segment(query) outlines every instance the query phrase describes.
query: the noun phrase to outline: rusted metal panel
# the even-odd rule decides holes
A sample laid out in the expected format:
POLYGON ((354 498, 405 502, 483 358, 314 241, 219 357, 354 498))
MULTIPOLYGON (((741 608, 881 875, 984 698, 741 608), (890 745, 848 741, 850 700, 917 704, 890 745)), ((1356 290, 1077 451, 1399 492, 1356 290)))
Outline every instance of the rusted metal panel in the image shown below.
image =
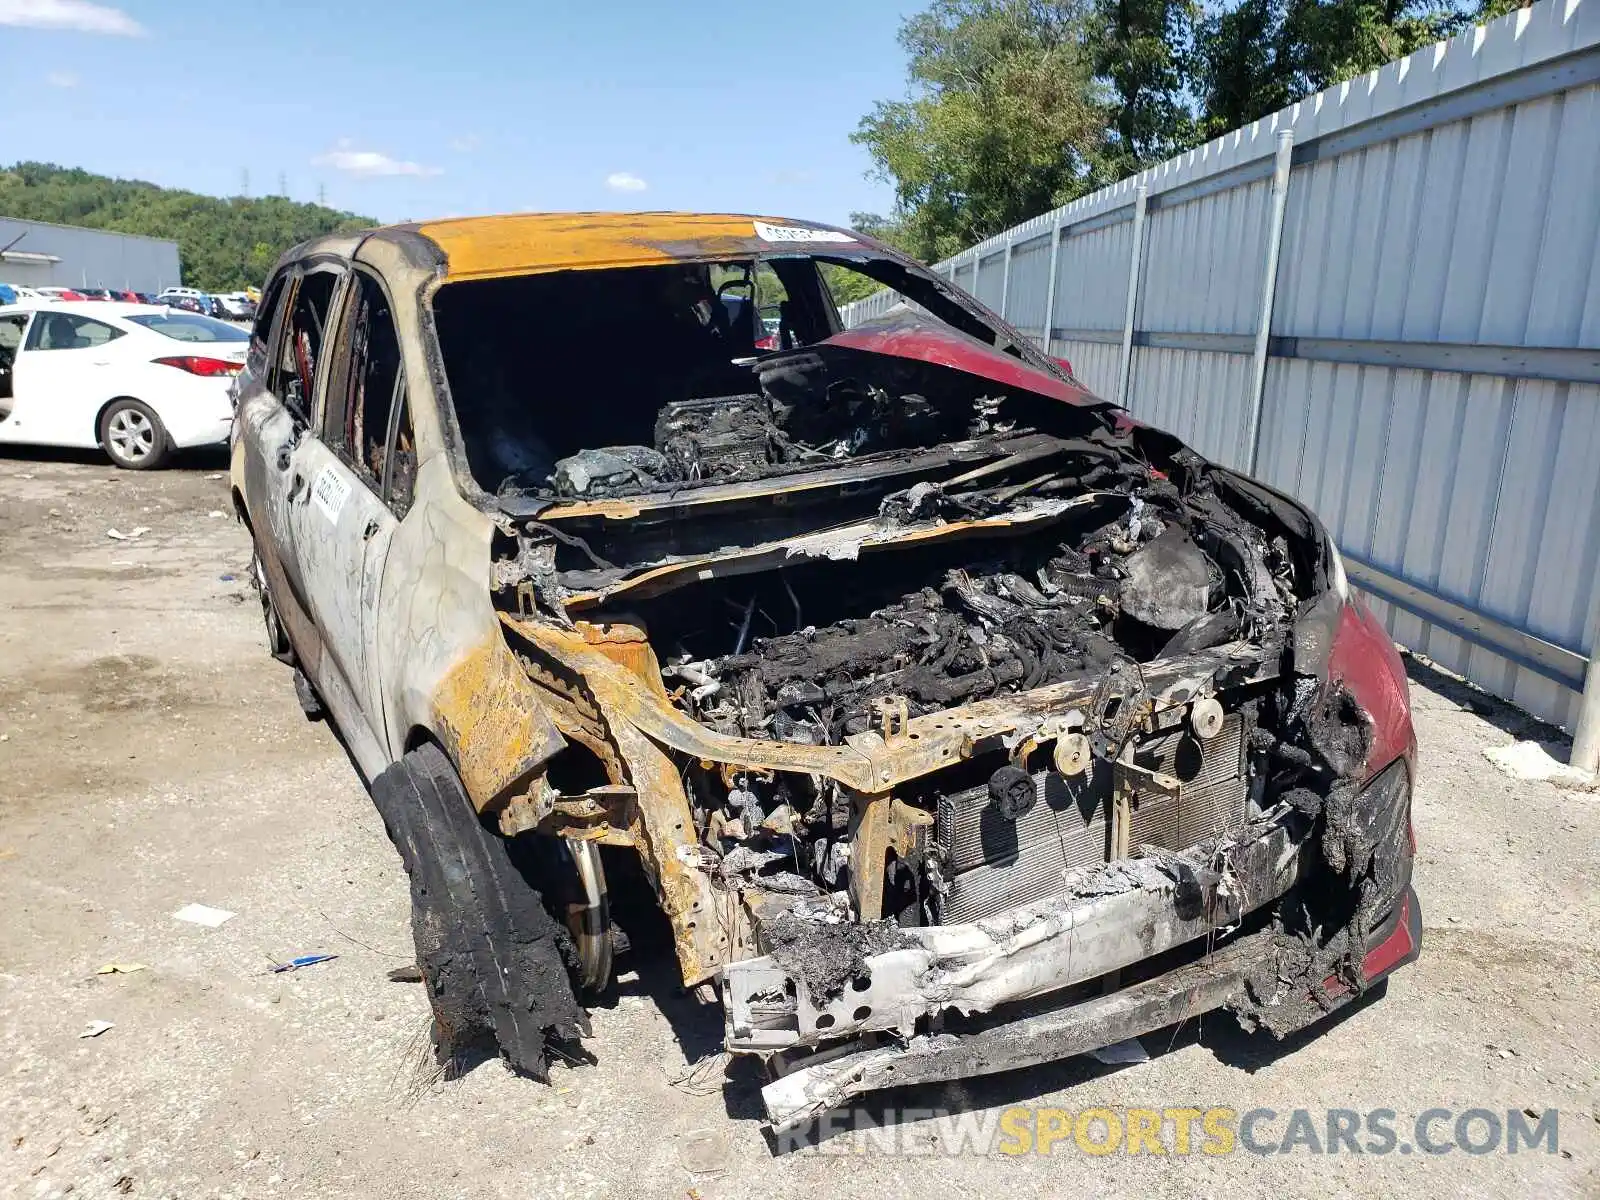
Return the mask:
POLYGON ((860 249, 866 242, 860 236, 832 227, 777 218, 727 214, 658 213, 544 213, 460 218, 424 223, 416 231, 439 247, 447 259, 446 280, 486 278, 560 270, 659 265, 721 256, 772 253, 787 244, 814 248, 819 242, 860 249))
POLYGON ((490 636, 467 652, 441 680, 433 698, 437 716, 436 728, 474 803, 481 810, 496 799, 505 797, 511 787, 529 776, 566 744, 541 703, 540 697, 496 630, 490 630, 490 636))

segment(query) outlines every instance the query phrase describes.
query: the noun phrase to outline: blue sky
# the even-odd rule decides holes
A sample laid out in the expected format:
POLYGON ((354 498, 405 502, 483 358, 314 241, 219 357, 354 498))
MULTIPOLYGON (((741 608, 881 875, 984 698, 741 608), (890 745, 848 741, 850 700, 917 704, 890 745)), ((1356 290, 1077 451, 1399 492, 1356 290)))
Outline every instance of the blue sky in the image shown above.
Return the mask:
POLYGON ((292 199, 326 201, 385 221, 468 213, 548 209, 729 209, 844 222, 853 210, 886 210, 893 196, 847 137, 874 102, 904 92, 904 58, 894 38, 902 16, 923 6, 918 0, 810 0, 800 7, 719 0, 662 1, 370 0, 0 0, 0 97, 12 115, 0 136, 0 162, 42 160, 219 195, 239 194, 248 170, 250 195, 275 192, 282 173, 292 199))

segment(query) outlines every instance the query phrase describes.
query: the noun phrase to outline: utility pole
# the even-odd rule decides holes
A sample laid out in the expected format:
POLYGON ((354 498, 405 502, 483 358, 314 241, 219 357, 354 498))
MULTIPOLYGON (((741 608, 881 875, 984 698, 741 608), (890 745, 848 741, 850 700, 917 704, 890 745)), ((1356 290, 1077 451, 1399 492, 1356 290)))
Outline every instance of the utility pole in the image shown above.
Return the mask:
POLYGON ((319 206, 326 207, 326 193, 325 184, 319 183, 317 193, 317 201, 319 206))
POLYGON ((280 197, 287 198, 287 181, 286 172, 280 170, 278 177, 278 193, 280 197))
POLYGON ((250 179, 249 168, 241 168, 241 189, 240 193, 242 197, 248 198, 250 193, 250 179))

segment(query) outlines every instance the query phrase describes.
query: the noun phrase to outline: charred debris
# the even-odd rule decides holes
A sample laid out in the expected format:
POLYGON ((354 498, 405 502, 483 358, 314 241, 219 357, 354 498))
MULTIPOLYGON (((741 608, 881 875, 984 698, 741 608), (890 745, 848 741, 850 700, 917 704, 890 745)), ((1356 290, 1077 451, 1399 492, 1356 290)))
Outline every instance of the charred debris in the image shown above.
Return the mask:
POLYGON ((580 451, 557 461, 541 489, 509 499, 518 542, 500 564, 503 584, 527 583, 535 609, 552 619, 643 625, 680 708, 716 731, 818 745, 835 744, 872 726, 874 701, 904 696, 911 717, 998 695, 1028 690, 1125 661, 1140 663, 1240 640, 1281 641, 1288 619, 1321 582, 1321 553, 1300 513, 1152 430, 1116 424, 1108 409, 1070 406, 1027 393, 999 393, 995 382, 948 368, 826 346, 763 358, 746 368, 758 391, 667 403, 655 415, 653 444, 580 451))
MULTIPOLYGON (((501 604, 535 620, 635 627, 649 639, 668 703, 719 734, 829 747, 926 714, 1075 679, 1140 678, 1148 665, 1221 650, 1263 666, 1225 697, 1228 669, 1215 676, 1225 706, 1241 724, 1240 821, 1255 822, 1291 803, 1309 841, 1321 828, 1328 866, 1348 886, 1299 891, 1282 905, 1283 976, 1311 979, 1354 962, 1371 912, 1373 854, 1343 845, 1353 822, 1333 819, 1354 793, 1370 733, 1365 713, 1326 679, 1328 565, 1321 530, 1300 508, 1105 406, 1074 406, 940 365, 823 345, 744 363, 742 382, 713 397, 666 401, 650 415, 651 442, 576 451, 557 460, 542 480, 501 490, 504 537, 497 567, 501 604)), ((810 960, 824 992, 861 956, 860 935, 793 914, 845 889, 882 899, 844 922, 938 922, 939 853, 888 862, 879 889, 852 888, 851 840, 858 798, 822 776, 719 768, 685 759, 682 769, 713 876, 744 896, 774 953, 801 969, 810 960)), ((961 764, 908 800, 931 813, 949 789, 988 777, 988 762, 961 764)), ((1187 848, 1225 872, 1232 834, 1187 848)), ((1259 1013, 1271 1012, 1276 991, 1261 980, 1259 1013)))

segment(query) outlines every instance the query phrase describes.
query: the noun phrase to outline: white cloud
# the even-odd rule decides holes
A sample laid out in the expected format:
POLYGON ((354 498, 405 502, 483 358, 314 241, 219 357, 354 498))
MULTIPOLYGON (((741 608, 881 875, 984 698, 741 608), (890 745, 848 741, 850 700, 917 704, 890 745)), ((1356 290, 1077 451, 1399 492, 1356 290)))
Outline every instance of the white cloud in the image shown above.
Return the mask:
POLYGON ((118 9, 86 0, 0 0, 0 24, 39 29, 66 30, 96 34, 137 37, 145 34, 145 29, 126 13, 118 9))
POLYGON ((641 192, 647 189, 648 185, 644 179, 630 172, 624 171, 618 171, 607 175, 605 182, 607 187, 613 191, 622 192, 641 192))
POLYGON ((341 139, 333 150, 315 157, 311 161, 313 165, 329 167, 359 177, 393 177, 398 176, 429 177, 443 174, 442 168, 423 165, 412 161, 398 160, 380 152, 355 149, 350 139, 341 139))
POLYGON ((46 82, 53 87, 68 89, 77 87, 80 81, 79 77, 76 73, 69 71, 51 71, 46 76, 46 82))
POLYGON ((470 153, 478 149, 482 143, 479 135, 470 133, 452 138, 449 143, 449 148, 453 151, 459 153, 470 153))

